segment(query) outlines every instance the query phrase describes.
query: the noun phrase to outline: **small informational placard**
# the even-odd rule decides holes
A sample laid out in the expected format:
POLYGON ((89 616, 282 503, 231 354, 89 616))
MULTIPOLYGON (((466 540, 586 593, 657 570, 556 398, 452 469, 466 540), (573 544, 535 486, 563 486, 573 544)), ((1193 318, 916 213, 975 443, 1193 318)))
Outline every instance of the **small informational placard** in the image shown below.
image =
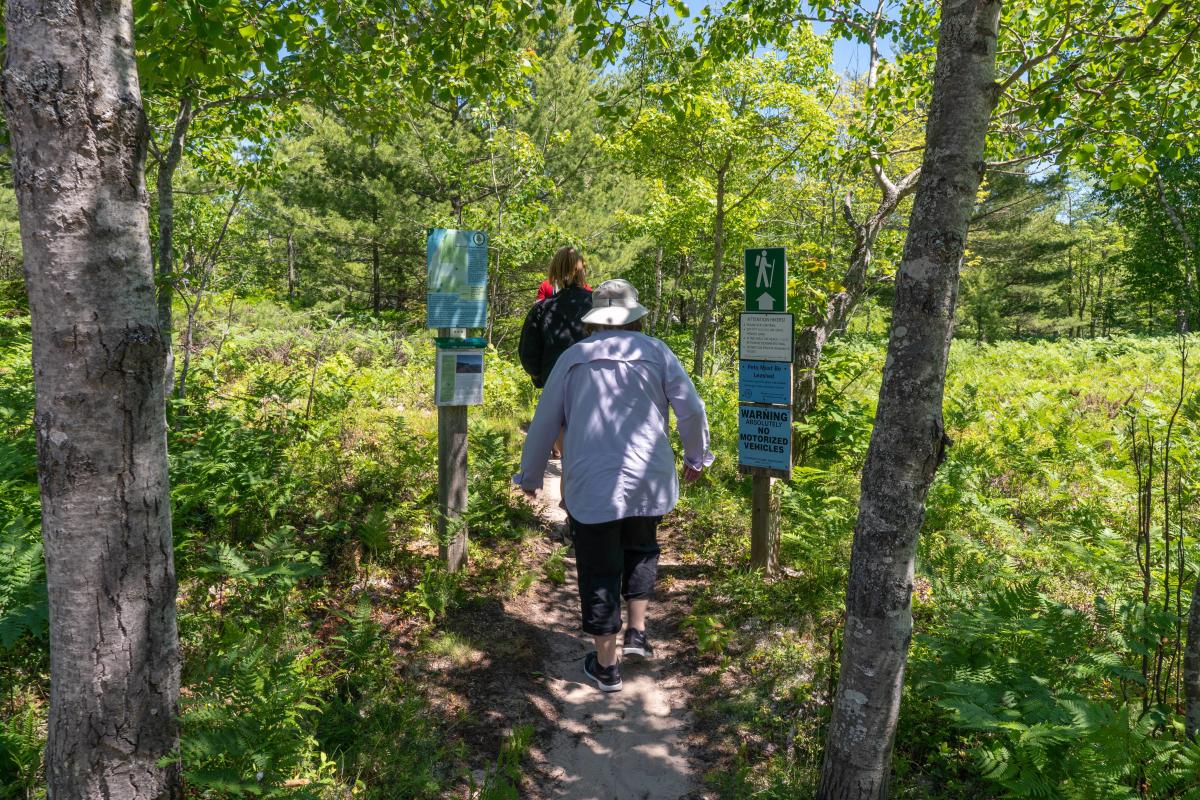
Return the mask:
POLYGON ((786 249, 782 247, 760 247, 745 249, 745 307, 747 311, 766 311, 783 312, 787 310, 787 272, 786 249))
POLYGON ((484 354, 482 350, 452 349, 442 349, 437 349, 435 377, 435 403, 439 406, 462 406, 483 404, 483 366, 484 354))
POLYGON ((738 454, 739 466, 770 469, 785 476, 790 476, 791 458, 791 408, 750 405, 739 405, 738 454))
POLYGON ((792 377, 791 364, 777 361, 764 361, 742 360, 739 364, 739 398, 741 402, 784 405, 790 405, 792 397, 792 377))
POLYGON ((434 229, 429 232, 427 244, 427 328, 484 328, 487 323, 488 236, 486 232, 448 229, 434 229))
POLYGON ((759 361, 793 362, 793 315, 784 313, 768 313, 742 312, 740 316, 740 358, 744 360, 759 361))

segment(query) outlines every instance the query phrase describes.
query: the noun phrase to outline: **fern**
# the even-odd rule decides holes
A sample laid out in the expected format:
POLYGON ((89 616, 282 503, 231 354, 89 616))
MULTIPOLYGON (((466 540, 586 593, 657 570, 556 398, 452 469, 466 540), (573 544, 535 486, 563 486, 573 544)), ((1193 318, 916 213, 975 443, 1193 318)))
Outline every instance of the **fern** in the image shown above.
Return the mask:
POLYGON ((185 778, 190 785, 235 797, 296 798, 310 796, 319 780, 303 786, 286 785, 298 775, 312 775, 315 766, 323 763, 312 730, 329 688, 328 678, 322 677, 316 658, 292 650, 276 640, 258 641, 256 636, 243 632, 230 634, 214 654, 200 664, 182 703, 182 737, 177 759, 182 762, 185 778))
POLYGON ((0 800, 29 800, 45 796, 39 789, 42 766, 42 754, 45 743, 43 729, 44 721, 40 715, 38 706, 33 703, 28 703, 9 717, 0 719, 0 800))
MULTIPOLYGON (((1161 733, 1172 721, 1159 712, 1143 715, 1130 707, 1092 696, 1109 681, 1130 675, 1124 654, 1098 648, 1112 637, 1097 632, 1095 620, 1042 594, 1035 580, 994 587, 972 605, 951 614, 943 636, 923 636, 921 642, 936 658, 936 663, 922 663, 923 654, 913 665, 923 690, 931 692, 957 728, 980 738, 975 758, 980 775, 1012 798, 1066 798, 1070 800, 1111 800, 1143 796, 1162 797, 1191 793, 1200 774, 1200 747, 1161 733), (922 673, 939 677, 921 681, 922 673)), ((1115 614, 1104 608, 1097 617, 1128 628, 1127 615, 1115 614)))
POLYGON ((44 639, 48 632, 48 602, 42 544, 23 519, 17 518, 9 523, 0 535, 0 647, 11 651, 21 636, 28 634, 37 639, 44 639))

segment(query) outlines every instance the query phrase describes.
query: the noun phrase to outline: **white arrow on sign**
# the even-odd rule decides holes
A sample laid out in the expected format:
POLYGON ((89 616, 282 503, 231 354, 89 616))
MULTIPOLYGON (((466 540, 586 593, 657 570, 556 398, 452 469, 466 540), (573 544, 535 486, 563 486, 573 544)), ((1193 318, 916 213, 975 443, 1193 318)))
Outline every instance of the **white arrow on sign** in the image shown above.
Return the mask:
POLYGON ((764 292, 757 300, 759 311, 772 311, 774 302, 773 297, 768 293, 764 292))

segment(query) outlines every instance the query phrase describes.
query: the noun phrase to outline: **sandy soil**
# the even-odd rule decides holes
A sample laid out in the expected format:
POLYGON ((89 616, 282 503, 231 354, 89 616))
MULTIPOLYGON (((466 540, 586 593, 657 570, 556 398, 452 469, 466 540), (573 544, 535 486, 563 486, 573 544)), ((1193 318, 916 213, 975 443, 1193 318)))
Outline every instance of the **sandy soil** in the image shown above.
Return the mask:
MULTIPOLYGON (((623 691, 607 694, 598 691, 582 670, 584 657, 592 648, 591 638, 579 631, 579 608, 573 559, 567 558, 567 581, 558 587, 545 581, 534 587, 531 600, 519 614, 534 614, 531 624, 542 632, 544 688, 557 714, 550 727, 548 745, 538 759, 541 777, 529 790, 529 797, 547 800, 673 800, 702 797, 697 770, 689 758, 688 741, 692 720, 678 651, 676 626, 685 611, 686 595, 680 581, 669 578, 675 563, 669 546, 664 548, 660 570, 668 578, 660 583, 657 602, 652 603, 647 626, 657 657, 649 662, 633 657, 622 662, 623 691)), ((539 501, 539 515, 551 526, 565 525, 565 514, 559 507, 559 463, 552 460, 539 501)))
POLYGON ((631 658, 622 664, 623 691, 611 694, 600 693, 582 671, 584 657, 592 647, 591 637, 581 633, 574 558, 565 558, 565 581, 557 584, 546 575, 545 562, 561 548, 566 515, 559 507, 559 463, 553 460, 535 510, 547 535, 525 542, 526 568, 536 577, 529 589, 518 596, 472 603, 451 613, 439 627, 460 644, 456 650, 426 656, 409 668, 418 673, 441 717, 454 720, 453 734, 467 745, 478 786, 494 761, 506 734, 518 725, 531 725, 535 732, 519 794, 531 800, 706 800, 714 795, 704 790, 701 779, 717 754, 706 731, 694 727, 690 704, 701 670, 695 645, 685 643, 677 628, 691 608, 689 597, 702 575, 698 565, 680 564, 669 527, 659 528, 663 546, 655 601, 650 606, 647 629, 658 656, 652 662, 631 658))

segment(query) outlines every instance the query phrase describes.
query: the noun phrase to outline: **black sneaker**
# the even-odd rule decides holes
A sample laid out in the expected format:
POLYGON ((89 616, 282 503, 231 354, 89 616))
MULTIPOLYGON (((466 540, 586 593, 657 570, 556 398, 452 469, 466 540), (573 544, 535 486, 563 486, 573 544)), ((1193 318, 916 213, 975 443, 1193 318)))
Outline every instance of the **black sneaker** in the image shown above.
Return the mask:
POLYGON ((618 665, 615 664, 609 667, 603 667, 599 665, 596 651, 587 653, 583 667, 585 674, 595 682, 599 690, 603 692, 616 692, 621 690, 623 685, 618 665))
POLYGON ((644 631, 640 631, 627 626, 625 633, 623 651, 625 655, 636 655, 646 659, 652 659, 654 656, 654 652, 644 631))

